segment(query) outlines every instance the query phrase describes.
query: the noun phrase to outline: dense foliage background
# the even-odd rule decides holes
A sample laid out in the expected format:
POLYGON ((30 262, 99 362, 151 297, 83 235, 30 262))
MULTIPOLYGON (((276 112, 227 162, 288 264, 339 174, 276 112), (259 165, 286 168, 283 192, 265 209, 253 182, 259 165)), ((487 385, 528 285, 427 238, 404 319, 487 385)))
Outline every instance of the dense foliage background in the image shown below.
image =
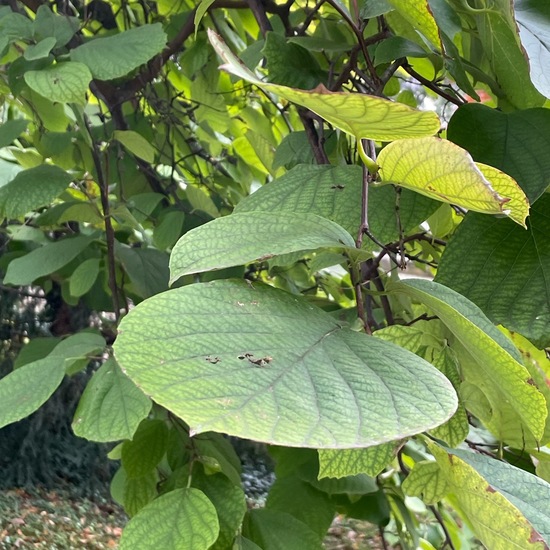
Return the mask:
POLYGON ((383 544, 411 548, 547 548, 550 544, 550 422, 550 195, 550 6, 543 0, 271 0, 133 1, 0 1, 1 108, 0 143, 0 257, 3 358, 0 394, 2 468, 13 483, 111 477, 95 442, 114 446, 108 455, 116 469, 110 491, 131 518, 121 538, 121 549, 318 549, 336 513, 377 524, 383 544), (275 479, 263 507, 246 506, 237 438, 265 443, 275 464, 275 479), (28 468, 30 452, 42 467, 28 468))

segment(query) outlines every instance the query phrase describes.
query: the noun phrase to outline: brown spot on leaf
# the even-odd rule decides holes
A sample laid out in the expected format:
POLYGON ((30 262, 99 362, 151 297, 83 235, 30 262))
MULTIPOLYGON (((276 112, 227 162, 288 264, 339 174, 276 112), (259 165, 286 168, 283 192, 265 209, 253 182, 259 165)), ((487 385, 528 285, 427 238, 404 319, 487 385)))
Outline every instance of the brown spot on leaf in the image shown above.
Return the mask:
POLYGON ((535 386, 536 388, 536 384, 532 378, 529 378, 527 381, 528 384, 532 386, 535 386))
POLYGON ((492 486, 488 485, 486 488, 486 491, 490 493, 496 493, 496 491, 492 486))
POLYGON ((544 549, 548 550, 548 544, 547 546, 544 540, 539 533, 532 529, 530 535, 529 542, 533 544, 540 543, 540 542, 544 543, 544 549))

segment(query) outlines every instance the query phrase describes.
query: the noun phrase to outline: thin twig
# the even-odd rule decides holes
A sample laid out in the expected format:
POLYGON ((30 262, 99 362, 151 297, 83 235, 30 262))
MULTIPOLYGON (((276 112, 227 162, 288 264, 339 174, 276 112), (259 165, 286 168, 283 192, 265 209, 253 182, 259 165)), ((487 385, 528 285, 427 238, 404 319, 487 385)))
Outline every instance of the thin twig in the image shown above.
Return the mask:
POLYGON ((90 136, 92 143, 92 148, 91 152, 97 176, 97 181, 100 188, 100 196, 102 205, 105 229, 107 249, 108 282, 111 292, 113 305, 116 321, 120 321, 120 306, 116 281, 116 270, 114 246, 115 240, 110 211, 109 194, 108 186, 101 161, 100 152, 92 132, 90 122, 86 114, 83 117, 87 132, 90 136))
POLYGON ((456 550, 451 538, 450 534, 444 522, 444 520, 439 511, 434 505, 430 505, 429 508, 432 512, 442 529, 445 535, 445 539, 443 547, 448 546, 452 550, 456 550))
POLYGON ((409 64, 405 63, 402 66, 405 71, 423 85, 435 92, 438 95, 442 97, 448 101, 458 106, 463 105, 463 101, 449 94, 443 90, 438 86, 434 82, 427 79, 415 71, 409 64))
POLYGON ((388 548, 387 542, 385 539, 384 532, 385 534, 384 528, 381 526, 379 526, 379 533, 381 542, 384 550, 388 550, 389 546, 388 548))

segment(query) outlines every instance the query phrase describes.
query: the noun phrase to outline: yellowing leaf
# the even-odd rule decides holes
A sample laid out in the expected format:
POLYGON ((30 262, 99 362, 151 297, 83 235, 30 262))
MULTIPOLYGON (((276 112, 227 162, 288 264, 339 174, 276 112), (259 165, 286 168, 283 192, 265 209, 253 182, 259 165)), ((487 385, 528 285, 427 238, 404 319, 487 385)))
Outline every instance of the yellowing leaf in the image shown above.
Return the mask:
POLYGON ((377 161, 380 167, 380 174, 383 182, 392 183, 418 192, 441 201, 457 205, 470 210, 490 214, 503 214, 508 215, 525 228, 524 220, 528 212, 526 208, 526 198, 522 190, 511 177, 491 167, 475 163, 467 151, 448 141, 433 137, 426 137, 418 139, 404 139, 391 143, 382 150, 377 161), (495 186, 485 175, 495 178, 495 186))
POLYGON ((390 442, 366 448, 352 449, 322 449, 318 450, 319 458, 319 471, 318 478, 335 478, 339 479, 347 476, 351 476, 359 474, 366 474, 373 477, 379 474, 395 457, 400 442, 390 442))
POLYGON ((458 356, 463 382, 460 389, 461 397, 467 409, 480 419, 489 430, 499 439, 518 446, 535 447, 539 445, 545 432, 547 409, 544 397, 533 383, 530 373, 520 362, 521 356, 510 340, 505 337, 487 318, 478 307, 461 295, 438 283, 416 279, 391 284, 391 291, 405 294, 428 307, 431 312, 437 315, 454 336, 451 346, 458 356))
POLYGON ((482 163, 476 162, 476 165, 490 182, 495 191, 501 195, 511 200, 505 205, 505 211, 509 217, 525 228, 525 218, 529 215, 529 201, 522 189, 512 177, 498 169, 482 163))
POLYGON ((210 30, 208 32, 210 41, 217 53, 226 63, 220 67, 228 72, 260 87, 265 91, 274 93, 286 100, 308 108, 339 129, 359 139, 366 138, 381 141, 390 141, 398 139, 431 136, 440 129, 440 121, 436 114, 428 111, 417 111, 405 105, 365 94, 338 92, 331 92, 321 85, 313 90, 307 91, 261 81, 231 51, 217 34, 210 30))
POLYGON ((427 0, 387 0, 400 14, 406 20, 416 29, 422 33, 434 46, 441 50, 441 41, 438 28, 427 0))
MULTIPOLYGON (((540 536, 534 529, 521 512, 507 498, 497 491, 471 466, 455 455, 448 454, 445 450, 430 441, 428 445, 430 451, 434 456, 440 469, 439 474, 428 479, 432 484, 434 479, 440 480, 444 479, 447 485, 446 489, 471 524, 476 535, 483 543, 485 547, 495 550, 508 550, 514 548, 525 550, 535 549, 543 550, 547 547, 540 536)), ((418 489, 418 483, 413 489, 418 489)))

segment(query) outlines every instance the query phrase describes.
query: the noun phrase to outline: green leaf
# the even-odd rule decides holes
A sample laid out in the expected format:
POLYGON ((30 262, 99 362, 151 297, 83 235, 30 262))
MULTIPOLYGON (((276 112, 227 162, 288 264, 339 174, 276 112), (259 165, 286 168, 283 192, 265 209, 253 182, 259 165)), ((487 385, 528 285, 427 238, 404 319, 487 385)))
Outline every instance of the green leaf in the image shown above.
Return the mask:
POLYGON ((36 12, 36 16, 33 23, 34 35, 38 40, 52 37, 55 39, 54 44, 57 49, 66 45, 78 30, 81 23, 78 18, 54 13, 47 5, 41 5, 36 12))
POLYGON ((198 30, 199 25, 202 19, 207 12, 209 8, 216 0, 201 0, 196 10, 194 18, 195 33, 195 37, 196 37, 198 30))
POLYGON ((458 457, 473 468, 495 489, 523 513, 525 517, 546 543, 550 546, 550 514, 548 504, 550 500, 550 484, 532 474, 507 463, 479 454, 459 449, 451 451, 453 455, 458 457))
POLYGON ((117 258, 122 264, 131 281, 133 290, 142 298, 146 298, 154 295, 167 289, 168 285, 169 272, 168 265, 168 255, 158 250, 150 248, 133 248, 122 244, 115 242, 115 253, 117 258))
POLYGON ((234 484, 226 477, 221 474, 207 475, 203 473, 198 475, 194 470, 192 480, 192 486, 202 491, 215 507, 217 512, 220 530, 218 538, 213 546, 209 547, 213 550, 225 550, 230 547, 240 527, 247 509, 245 495, 241 487, 234 484))
POLYGON ((92 79, 92 75, 86 65, 82 63, 70 62, 61 62, 41 70, 27 71, 24 75, 25 81, 30 88, 42 96, 54 102, 84 104, 86 101, 85 95, 88 89, 88 85, 92 79))
POLYGON ((28 46, 24 53, 24 57, 26 60, 31 61, 48 57, 51 51, 56 43, 56 39, 53 37, 47 37, 42 40, 34 45, 28 46))
POLYGON ((550 183, 550 110, 539 108, 504 113, 480 104, 468 104, 459 108, 450 119, 447 135, 450 140, 469 151, 474 160, 496 167, 515 178, 532 204, 542 195, 550 183))
POLYGON ((69 290, 71 295, 77 297, 83 296, 85 294, 92 288, 96 280, 100 270, 100 259, 96 258, 90 258, 79 265, 75 270, 71 276, 69 284, 69 290))
POLYGON ((275 32, 268 32, 266 35, 265 45, 262 51, 267 61, 267 66, 270 82, 303 89, 307 90, 313 88, 326 79, 326 73, 322 71, 315 57, 306 49, 294 43, 290 42, 282 35, 275 32))
POLYGON ((536 89, 546 97, 550 97, 550 73, 548 68, 550 63, 550 33, 549 29, 550 15, 550 5, 543 0, 516 0, 514 3, 515 15, 522 45, 528 56, 531 80, 536 89))
POLYGON ((195 438, 194 443, 194 447, 199 460, 206 462, 214 461, 218 465, 220 470, 234 485, 241 486, 241 462, 232 445, 226 438, 219 434, 211 432, 202 434, 200 438, 195 438))
MULTIPOLYGON (((462 374, 465 381, 477 387, 487 399, 491 407, 491 411, 475 410, 474 412, 497 437, 513 425, 524 438, 524 444, 536 446, 544 432, 547 412, 544 397, 531 382, 529 372, 520 362, 521 356, 510 340, 505 337, 485 316, 480 309, 466 298, 444 286, 427 280, 412 279, 393 284, 391 288, 393 292, 403 293, 425 305, 440 318, 458 341, 454 346, 460 353, 460 361, 462 374)), ((466 401, 467 409, 476 404, 466 401)))
POLYGON ((28 121, 23 119, 12 119, 14 120, 9 120, 0 125, 0 149, 9 145, 25 131, 28 125, 28 121))
POLYGON ((499 0, 499 4, 492 9, 480 10, 476 17, 479 36, 486 56, 498 83, 506 95, 506 99, 517 109, 541 106, 544 102, 544 98, 533 85, 530 78, 529 64, 521 46, 513 13, 513 4, 505 0, 499 0))
POLYGON ((7 184, 0 188, 0 211, 2 216, 9 218, 17 218, 39 207, 49 204, 65 190, 73 177, 59 167, 45 164, 36 167, 21 171, 7 184))
POLYGON ((215 204, 210 196, 202 189, 194 185, 188 184, 185 191, 188 200, 194 210, 198 210, 206 213, 213 218, 217 218, 220 214, 215 204))
POLYGON ((284 445, 323 448, 348 448, 370 446, 421 432, 441 424, 452 415, 457 405, 456 396, 449 382, 425 361, 391 344, 342 328, 332 316, 284 292, 260 285, 251 286, 240 282, 216 281, 179 288, 156 296, 140 304, 123 319, 115 346, 117 360, 130 378, 157 402, 184 419, 195 433, 212 430, 251 439, 284 445))
POLYGON ((522 190, 512 178, 492 167, 474 163, 468 152, 449 141, 433 137, 415 139, 401 140, 391 143, 382 150, 377 161, 380 166, 380 174, 383 182, 388 182, 410 189, 441 201, 457 205, 475 211, 490 214, 505 214, 524 227, 529 210, 529 203, 522 190))
POLYGON ((123 444, 122 451, 122 463, 129 478, 139 478, 145 475, 156 467, 166 452, 168 440, 168 429, 165 423, 160 420, 152 420, 146 419, 141 422, 131 441, 127 441, 123 444))
POLYGON ((355 253, 353 238, 342 228, 333 222, 313 214, 304 214, 299 217, 286 213, 264 211, 238 213, 213 220, 186 233, 174 246, 170 259, 170 284, 184 275, 225 268, 269 259, 275 256, 288 253, 334 247, 355 253), (249 228, 255 228, 252 233, 249 228))
POLYGON ((427 51, 414 42, 400 36, 392 36, 380 42, 375 51, 375 62, 377 65, 390 62, 405 57, 426 57, 429 55, 427 51))
POLYGON ((432 13, 428 0, 387 0, 398 12, 405 20, 409 22, 412 26, 426 37, 437 49, 442 50, 441 40, 438 27, 432 13))
POLYGON ((33 28, 32 21, 28 18, 19 13, 12 12, 0 18, 0 34, 8 38, 10 43, 16 40, 32 40, 33 28))
POLYGON ((287 513, 266 509, 253 509, 248 512, 243 529, 243 535, 260 546, 264 550, 323 550, 322 540, 305 524, 287 513))
POLYGON ((232 550, 263 550, 253 542, 243 536, 239 535, 236 539, 232 550))
POLYGON ((76 236, 78 237, 66 238, 60 241, 49 243, 26 254, 10 262, 4 278, 4 284, 19 285, 19 286, 32 284, 37 279, 56 271, 64 266, 71 261, 87 247, 94 240, 90 237, 84 236, 76 236))
POLYGON ((333 520, 335 513, 335 507, 326 493, 322 492, 297 476, 277 478, 269 492, 266 503, 266 509, 289 513, 295 518, 307 525, 310 529, 320 537, 324 537, 333 520))
POLYGON ((451 487, 446 477, 437 462, 423 461, 416 463, 403 483, 403 490, 407 495, 419 497, 427 504, 435 504, 444 498, 450 492, 451 487))
MULTIPOLYGON (((345 229, 352 235, 357 235, 361 218, 361 204, 362 170, 360 166, 327 166, 301 165, 294 168, 268 185, 263 186, 240 202, 235 209, 236 213, 253 211, 274 212, 284 212, 298 214, 315 214, 333 221, 345 229)), ((399 237, 397 218, 395 207, 396 197, 393 187, 388 186, 370 188, 368 209, 370 229, 375 236, 384 243, 397 241, 399 237)), ((439 207, 439 203, 406 189, 401 194, 399 209, 402 229, 406 233, 424 221, 439 207)))
MULTIPOLYGON (((417 354, 438 368, 451 382, 458 393, 461 381, 459 374, 460 366, 456 357, 452 350, 447 344, 446 340, 447 334, 440 330, 443 325, 437 326, 434 320, 430 321, 418 321, 412 326, 393 325, 374 332, 375 336, 394 343, 417 354)), ((458 409, 450 420, 430 431, 432 435, 444 441, 452 447, 456 446, 466 438, 469 432, 469 425, 466 411, 461 399, 458 409)))
POLYGON ((124 479, 122 490, 122 501, 121 503, 124 507, 125 511, 130 517, 134 516, 157 497, 158 491, 157 487, 159 482, 159 477, 156 470, 151 470, 145 475, 139 478, 128 478, 124 469, 122 467, 119 471, 124 479))
POLYGON ((321 85, 311 92, 279 85, 266 83, 260 80, 235 56, 218 35, 209 29, 208 33, 210 41, 217 53, 226 62, 221 68, 236 76, 254 84, 268 92, 272 92, 289 101, 308 108, 341 130, 357 138, 365 138, 382 141, 391 141, 396 139, 434 135, 439 129, 440 121, 436 114, 428 111, 416 111, 402 104, 364 94, 354 94, 339 92, 331 92, 321 85))
POLYGON ((59 337, 39 337, 31 340, 23 347, 17 356, 14 363, 14 369, 17 369, 25 365, 44 358, 52 352, 55 347, 61 340, 59 337))
POLYGON ((128 130, 116 130, 113 134, 114 139, 118 141, 133 154, 137 157, 144 160, 149 163, 153 163, 155 160, 155 150, 151 143, 140 134, 134 131, 128 130))
POLYGON ((550 345, 550 222, 548 215, 550 204, 550 195, 546 194, 532 206, 527 232, 506 220, 498 220, 468 214, 457 230, 443 254, 436 280, 452 288, 477 304, 490 319, 524 335, 541 347, 550 345), (468 254, 468 269, 462 269, 464 254, 468 254))
POLYGON ((219 531, 219 525, 215 507, 200 490, 192 488, 174 490, 161 496, 148 505, 132 518, 124 530, 120 543, 120 550, 150 550, 154 548, 165 550, 180 550, 184 549, 207 550, 216 541, 219 531))
POLYGON ((101 335, 94 332, 81 332, 72 335, 62 340, 55 347, 49 356, 62 358, 67 362, 66 367, 70 366, 70 363, 74 361, 95 353, 99 353, 103 351, 106 344, 105 340, 101 335))
POLYGON ((0 379, 0 428, 24 418, 36 411, 53 393, 61 383, 65 374, 64 363, 55 357, 47 357, 22 366, 0 379))
POLYGON ((319 479, 327 477, 341 479, 339 478, 361 474, 366 474, 373 477, 377 475, 395 458, 397 445, 393 442, 383 444, 370 447, 363 449, 357 449, 319 450, 319 479))
POLYGON ((88 383, 79 402, 72 425, 75 434, 90 440, 100 442, 108 442, 132 438, 139 424, 149 413, 151 406, 151 402, 132 382, 121 370, 116 362, 110 359, 99 368, 88 383))
POLYGON ((112 36, 97 38, 71 50, 71 60, 85 64, 90 70, 94 78, 102 80, 109 80, 122 77, 149 61, 153 57, 162 51, 166 43, 166 36, 160 23, 155 23, 133 28, 112 36))
POLYGON ((154 231, 153 235, 153 239, 156 247, 161 250, 172 248, 184 231, 185 214, 180 211, 171 211, 164 215, 161 221, 154 231))

